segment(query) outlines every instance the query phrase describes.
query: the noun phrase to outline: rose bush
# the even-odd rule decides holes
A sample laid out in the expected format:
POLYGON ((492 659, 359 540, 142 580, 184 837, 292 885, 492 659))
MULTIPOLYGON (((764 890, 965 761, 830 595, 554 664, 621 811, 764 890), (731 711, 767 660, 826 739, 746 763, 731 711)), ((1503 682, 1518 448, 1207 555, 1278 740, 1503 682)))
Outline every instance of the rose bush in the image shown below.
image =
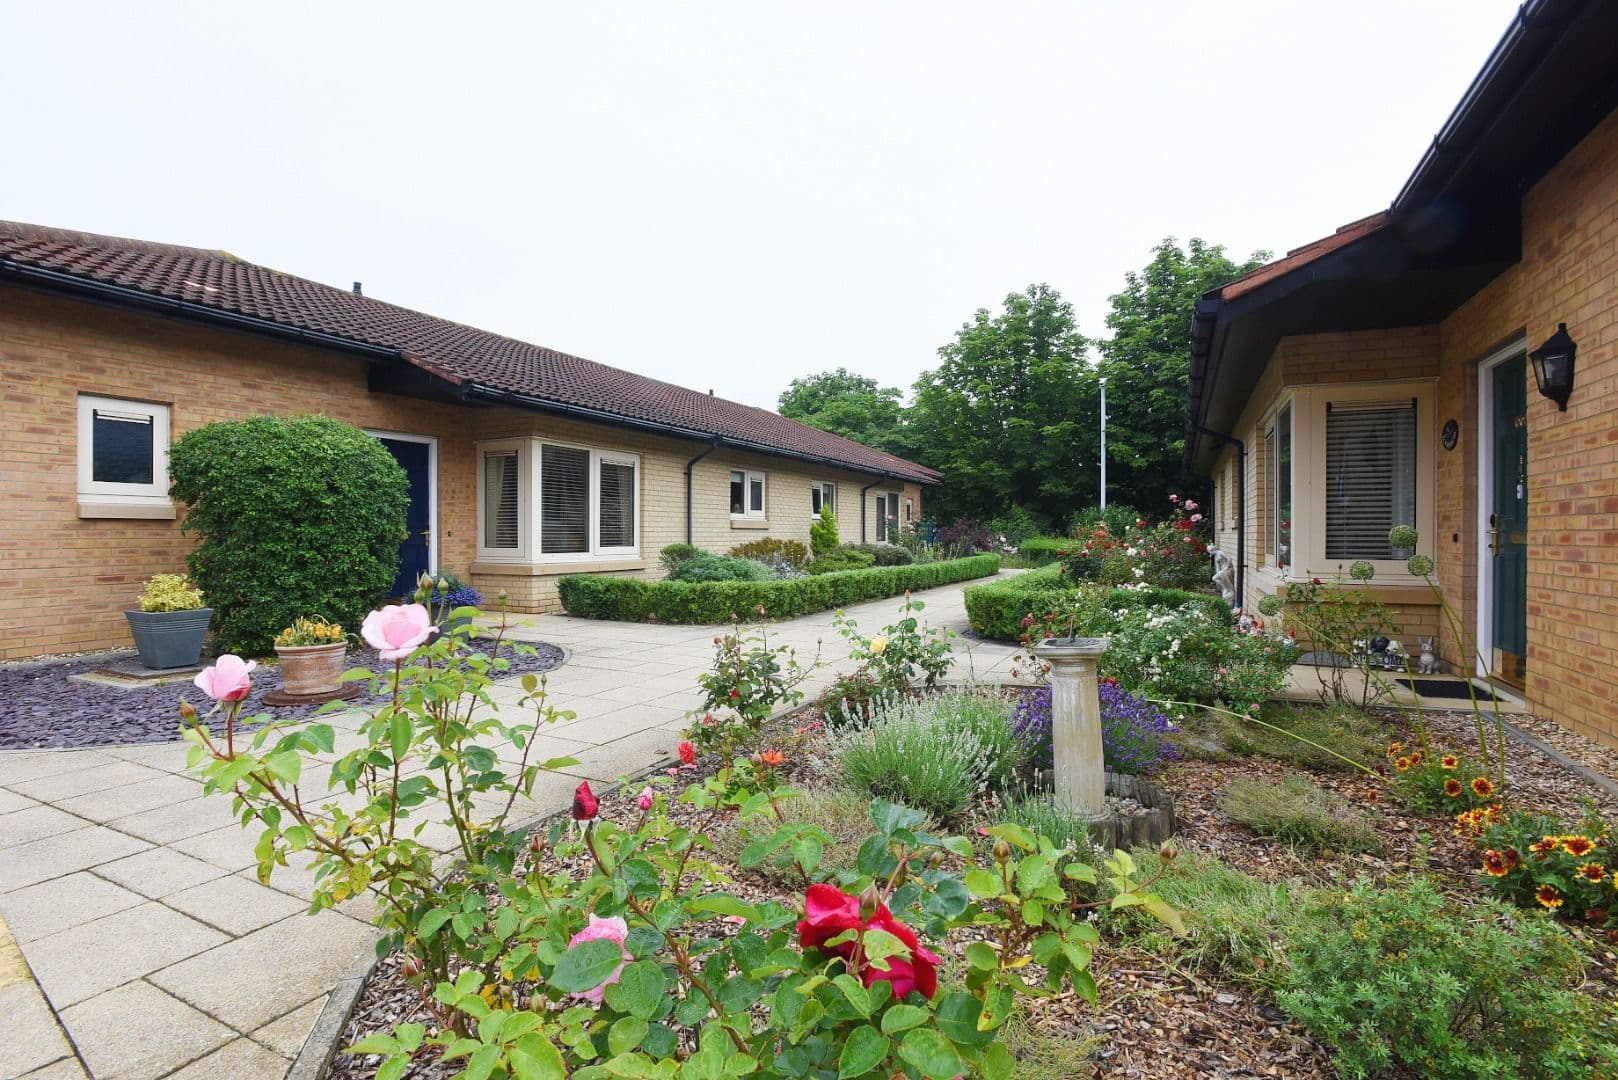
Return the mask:
POLYGON ((1111 586, 1141 583, 1162 587, 1207 591, 1211 582, 1212 564, 1206 537, 1207 529, 1199 504, 1171 494, 1169 517, 1152 524, 1141 518, 1117 531, 1102 522, 1089 527, 1076 537, 1063 562, 1066 575, 1075 581, 1090 580, 1111 586))

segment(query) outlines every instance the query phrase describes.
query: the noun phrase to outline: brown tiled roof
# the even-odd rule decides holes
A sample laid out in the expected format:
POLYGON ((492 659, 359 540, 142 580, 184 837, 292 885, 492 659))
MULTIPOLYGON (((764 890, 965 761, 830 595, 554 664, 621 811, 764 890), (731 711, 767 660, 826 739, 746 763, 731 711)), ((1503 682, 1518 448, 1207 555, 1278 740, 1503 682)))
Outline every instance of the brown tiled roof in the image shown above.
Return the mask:
POLYGON ((421 313, 245 261, 228 253, 0 221, 0 262, 43 270, 398 353, 405 361, 459 386, 518 394, 545 403, 596 411, 613 417, 714 437, 771 452, 821 459, 862 471, 925 483, 938 483, 942 475, 931 469, 759 409, 421 313))
POLYGON ((1385 210, 1342 226, 1329 236, 1289 251, 1284 257, 1272 261, 1221 287, 1218 291, 1219 299, 1229 301, 1255 289, 1272 280, 1294 271, 1330 252, 1381 229, 1389 220, 1385 210))

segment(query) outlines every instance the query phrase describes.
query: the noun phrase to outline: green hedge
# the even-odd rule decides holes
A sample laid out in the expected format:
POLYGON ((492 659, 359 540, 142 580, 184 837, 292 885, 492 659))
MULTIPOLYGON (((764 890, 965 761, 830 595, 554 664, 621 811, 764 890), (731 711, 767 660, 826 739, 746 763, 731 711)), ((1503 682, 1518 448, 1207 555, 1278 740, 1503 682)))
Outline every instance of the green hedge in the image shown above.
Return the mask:
MULTIPOLYGON (((1059 565, 1054 565, 1012 578, 1007 581, 970 587, 965 590, 965 602, 970 626, 981 636, 995 640, 1018 642, 1023 632, 1023 619, 1030 615, 1040 618, 1052 610, 1063 594, 1071 590, 1068 580, 1059 573, 1059 565)), ((1211 617, 1228 620, 1231 616, 1230 608, 1217 596, 1173 588, 1153 587, 1142 590, 1121 588, 1105 589, 1095 586, 1081 586, 1091 592, 1097 608, 1109 610, 1148 606, 1177 607, 1188 604, 1204 605, 1211 617)))
POLYGON ((1018 555, 1025 565, 1031 567, 1043 567, 1055 562, 1063 555, 1083 546, 1082 542, 1066 537, 1029 537, 1018 543, 1018 555))
POLYGON ((568 575, 558 581, 561 602, 570 615, 602 619, 712 625, 753 617, 761 606, 767 618, 784 618, 828 610, 863 601, 896 596, 908 590, 920 590, 995 574, 1001 565, 998 555, 987 554, 933 563, 844 571, 804 578, 758 582, 739 581, 687 583, 664 580, 654 582, 595 574, 568 575))

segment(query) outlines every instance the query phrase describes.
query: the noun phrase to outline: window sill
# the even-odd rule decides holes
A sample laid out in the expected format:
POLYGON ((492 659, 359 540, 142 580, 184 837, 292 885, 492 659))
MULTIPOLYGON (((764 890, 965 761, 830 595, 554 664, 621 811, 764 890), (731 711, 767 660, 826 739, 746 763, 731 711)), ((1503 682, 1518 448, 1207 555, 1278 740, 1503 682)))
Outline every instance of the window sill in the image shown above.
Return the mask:
POLYGON ((173 520, 178 516, 174 503, 167 498, 157 497, 149 500, 107 496, 79 495, 77 501, 79 518, 100 519, 128 519, 173 520))
POLYGON ((622 556, 618 557, 605 557, 576 561, 535 563, 523 561, 503 562, 486 560, 473 562, 469 572, 476 575, 525 577, 542 576, 559 576, 577 573, 644 570, 649 564, 640 556, 622 556))
POLYGON ((758 518, 742 518, 732 517, 730 521, 730 528, 737 530, 767 530, 771 527, 768 519, 758 518))

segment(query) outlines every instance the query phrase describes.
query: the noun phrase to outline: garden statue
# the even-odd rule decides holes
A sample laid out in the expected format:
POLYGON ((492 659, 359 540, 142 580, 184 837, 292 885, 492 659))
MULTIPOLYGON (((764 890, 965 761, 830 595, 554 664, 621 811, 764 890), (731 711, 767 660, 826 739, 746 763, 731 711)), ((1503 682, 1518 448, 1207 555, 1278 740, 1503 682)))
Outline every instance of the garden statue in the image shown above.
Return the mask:
POLYGON ((1097 821, 1107 819, 1106 776, 1103 756, 1097 662, 1107 648, 1108 638, 1050 637, 1034 648, 1035 655, 1050 664, 1055 800, 1083 821, 1097 821))
POLYGON ((1420 651, 1418 663, 1418 673, 1425 675, 1438 674, 1438 663, 1434 649, 1434 638, 1430 636, 1420 636, 1418 640, 1420 651))
POLYGON ((1215 548, 1212 555, 1215 568, 1212 581, 1223 600, 1234 607, 1238 604, 1235 587, 1235 565, 1225 551, 1215 548))

